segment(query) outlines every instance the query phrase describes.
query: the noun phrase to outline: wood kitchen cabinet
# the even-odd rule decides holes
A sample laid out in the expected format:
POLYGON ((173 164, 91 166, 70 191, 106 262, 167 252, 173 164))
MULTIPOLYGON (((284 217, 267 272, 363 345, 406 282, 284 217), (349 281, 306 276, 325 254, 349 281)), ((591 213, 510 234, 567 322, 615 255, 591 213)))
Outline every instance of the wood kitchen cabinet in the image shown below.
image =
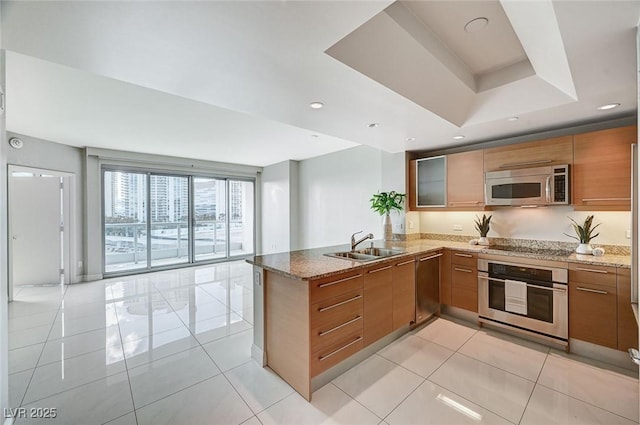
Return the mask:
POLYGON ((618 348, 617 323, 617 285, 616 268, 591 265, 569 264, 569 337, 616 349, 618 348))
POLYGON ((618 337, 617 348, 622 351, 626 351, 630 348, 638 348, 638 326, 633 312, 631 306, 631 283, 630 274, 631 270, 628 268, 617 268, 617 321, 618 337))
POLYGON ((440 303, 444 305, 451 305, 452 294, 451 283, 451 250, 445 248, 442 253, 443 254, 441 258, 440 285, 439 289, 440 291, 440 303))
POLYGON ((392 278, 392 330, 398 329, 415 321, 416 285, 416 262, 415 258, 405 259, 394 262, 392 278))
POLYGON ((482 150, 471 151, 447 155, 447 170, 446 174, 447 192, 447 209, 462 209, 466 210, 475 209, 483 209, 484 205, 484 175, 483 154, 482 150))
POLYGON ((493 171, 553 165, 569 164, 573 164, 573 136, 567 136, 509 145, 486 149, 484 151, 484 171, 493 171))
POLYGON ((474 312, 478 312, 478 292, 477 269, 477 254, 452 250, 451 253, 451 305, 463 309, 474 312))
POLYGON ((392 332, 393 324, 393 271, 394 265, 391 263, 384 263, 380 265, 373 266, 365 271, 364 276, 364 318, 363 343, 365 347, 392 332))
POLYGON ((574 157, 572 172, 572 203, 575 210, 630 210, 631 198, 631 145, 637 141, 637 126, 629 126, 574 135, 573 143, 574 157))

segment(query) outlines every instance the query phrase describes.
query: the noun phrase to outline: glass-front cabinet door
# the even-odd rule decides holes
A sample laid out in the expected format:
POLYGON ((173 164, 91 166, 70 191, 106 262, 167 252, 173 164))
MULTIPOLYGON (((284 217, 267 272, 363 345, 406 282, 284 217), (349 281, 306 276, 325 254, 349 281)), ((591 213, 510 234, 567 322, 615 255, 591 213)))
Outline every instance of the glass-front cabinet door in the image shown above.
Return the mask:
POLYGON ((424 158, 416 161, 416 207, 446 207, 446 156, 436 156, 438 157, 424 158))

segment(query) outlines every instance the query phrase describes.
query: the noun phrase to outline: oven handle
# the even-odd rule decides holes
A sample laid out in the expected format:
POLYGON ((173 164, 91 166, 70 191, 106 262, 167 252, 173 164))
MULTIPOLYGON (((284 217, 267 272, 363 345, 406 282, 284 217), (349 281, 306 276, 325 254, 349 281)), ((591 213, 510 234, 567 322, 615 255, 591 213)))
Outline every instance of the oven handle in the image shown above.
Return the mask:
MULTIPOLYGON (((527 287, 531 287, 539 289, 547 290, 557 292, 566 293, 566 289, 556 288, 551 288, 532 284, 526 283, 527 287)), ((505 279, 499 279, 480 275, 479 274, 478 279, 479 279, 495 281, 505 283, 505 279)))

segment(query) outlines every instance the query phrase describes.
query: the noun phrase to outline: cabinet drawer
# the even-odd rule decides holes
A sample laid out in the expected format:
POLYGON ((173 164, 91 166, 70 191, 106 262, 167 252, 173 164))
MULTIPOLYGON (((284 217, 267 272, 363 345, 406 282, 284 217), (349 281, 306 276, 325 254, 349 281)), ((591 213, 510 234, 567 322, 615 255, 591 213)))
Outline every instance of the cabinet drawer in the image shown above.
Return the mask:
POLYGON ((357 328, 362 328, 363 324, 363 295, 362 288, 312 305, 311 314, 311 352, 315 352, 329 345, 351 333, 357 328))
POLYGON ((451 274, 452 288, 454 289, 459 288, 457 289, 473 290, 477 291, 478 282, 477 277, 477 269, 474 267, 469 267, 461 266, 454 264, 451 267, 451 274))
POLYGON ((477 266, 477 254, 473 253, 458 251, 451 251, 451 263, 453 264, 470 267, 475 269, 477 266))
POLYGON ((615 287, 574 282, 569 282, 569 337, 616 349, 617 345, 617 299, 615 287))
POLYGON ((569 265, 569 282, 576 282, 600 285, 614 288, 614 293, 616 286, 616 267, 611 267, 592 265, 586 265, 571 263, 569 265))
POLYGON ((324 371, 337 364, 363 348, 363 340, 362 329, 359 329, 330 345, 312 354, 311 359, 311 377, 315 376, 324 371))
POLYGON ((364 280, 363 275, 364 277, 363 271, 356 271, 358 272, 353 272, 316 280, 310 281, 310 302, 315 303, 330 298, 335 297, 346 292, 362 289, 364 280))

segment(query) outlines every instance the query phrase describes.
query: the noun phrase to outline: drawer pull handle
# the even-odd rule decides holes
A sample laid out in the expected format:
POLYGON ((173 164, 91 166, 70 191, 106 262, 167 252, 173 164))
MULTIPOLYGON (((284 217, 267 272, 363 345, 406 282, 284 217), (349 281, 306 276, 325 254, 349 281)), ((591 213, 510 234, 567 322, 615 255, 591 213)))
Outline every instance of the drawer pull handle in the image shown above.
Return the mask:
POLYGON ((396 264, 396 266, 400 266, 412 263, 415 263, 415 259, 414 259, 400 263, 396 264))
POLYGON ((369 275, 370 274, 386 270, 392 268, 392 266, 387 266, 377 269, 368 271, 369 275))
POLYGON ((613 197, 611 198, 584 198, 583 197, 582 202, 598 202, 603 201, 601 202, 610 201, 629 201, 632 199, 630 198, 617 198, 613 197))
POLYGON ((420 262, 425 261, 439 257, 440 257, 444 254, 441 253, 427 257, 419 259, 420 262))
POLYGON ((333 328, 326 331, 319 332, 319 336, 324 336, 337 330, 355 322, 361 319, 361 316, 357 315, 354 319, 352 319, 333 328))
POLYGON ((454 205, 477 205, 481 204, 481 201, 455 201, 448 203, 453 206, 454 205))
POLYGON ((460 257, 472 258, 474 256, 471 254, 456 253, 453 255, 460 257))
POLYGON ((361 277, 362 277, 362 273, 357 275, 335 281, 322 284, 319 285, 318 288, 322 288, 330 286, 347 281, 361 277))
POLYGON ((340 306, 362 298, 362 295, 357 295, 357 296, 329 306, 321 308, 318 309, 319 312, 324 312, 340 306))
POLYGON ((320 362, 321 361, 325 360, 330 357, 349 347, 354 344, 362 340, 361 336, 358 337, 358 338, 353 341, 334 351, 326 355, 322 356, 319 357, 320 362))
POLYGON ((597 273, 606 274, 608 274, 608 271, 606 270, 591 269, 585 268, 576 267, 576 269, 574 270, 580 271, 597 273))
POLYGON ((597 290, 586 288, 580 287, 576 287, 576 290, 587 292, 595 293, 600 294, 607 295, 608 293, 607 291, 597 290))
POLYGON ((516 167, 520 166, 531 165, 544 164, 554 162, 550 159, 546 159, 544 160, 540 160, 524 162, 514 163, 510 163, 502 164, 498 167, 500 168, 505 168, 516 167))
POLYGON ((468 273, 472 273, 472 270, 459 268, 455 267, 454 270, 456 271, 468 273))

